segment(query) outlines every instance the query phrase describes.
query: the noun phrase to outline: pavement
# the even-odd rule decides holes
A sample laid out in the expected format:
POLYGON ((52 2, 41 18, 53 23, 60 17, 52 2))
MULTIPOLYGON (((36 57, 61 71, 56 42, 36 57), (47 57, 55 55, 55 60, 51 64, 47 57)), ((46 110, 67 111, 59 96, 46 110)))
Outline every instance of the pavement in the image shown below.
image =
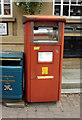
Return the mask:
POLYGON ((69 95, 65 94, 67 95, 62 95, 61 97, 61 101, 59 101, 55 103, 56 102, 44 103, 29 103, 28 105, 28 102, 24 108, 14 108, 6 107, 2 105, 2 117, 5 118, 80 118, 80 96, 79 94, 75 94, 69 95))
POLYGON ((82 69, 63 69, 62 82, 62 88, 61 93, 82 93, 81 89, 79 88, 82 88, 82 84, 81 86, 82 82, 81 83, 82 79, 82 75, 80 74, 82 69))
POLYGON ((62 86, 62 90, 61 101, 56 102, 40 103, 26 103, 24 108, 16 108, 16 106, 14 107, 7 107, 3 105, 0 102, 0 117, 7 118, 80 118, 80 106, 81 100, 80 102, 80 97, 82 97, 82 95, 80 93, 80 79, 81 81, 80 69, 63 69, 63 75, 62 86), (70 93, 79 93, 77 94, 68 94, 70 93))

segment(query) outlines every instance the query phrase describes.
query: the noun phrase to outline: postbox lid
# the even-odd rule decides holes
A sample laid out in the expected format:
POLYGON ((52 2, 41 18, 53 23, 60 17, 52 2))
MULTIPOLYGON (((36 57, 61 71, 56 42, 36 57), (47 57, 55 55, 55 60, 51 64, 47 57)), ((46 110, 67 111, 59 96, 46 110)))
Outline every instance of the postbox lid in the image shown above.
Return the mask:
POLYGON ((4 51, 0 52, 0 58, 5 58, 18 59, 16 58, 22 59, 23 57, 23 52, 13 51, 4 51))
POLYGON ((33 21, 55 21, 62 22, 66 22, 66 17, 64 16, 59 16, 47 15, 48 16, 42 15, 24 15, 23 17, 23 21, 24 25, 26 22, 33 21))

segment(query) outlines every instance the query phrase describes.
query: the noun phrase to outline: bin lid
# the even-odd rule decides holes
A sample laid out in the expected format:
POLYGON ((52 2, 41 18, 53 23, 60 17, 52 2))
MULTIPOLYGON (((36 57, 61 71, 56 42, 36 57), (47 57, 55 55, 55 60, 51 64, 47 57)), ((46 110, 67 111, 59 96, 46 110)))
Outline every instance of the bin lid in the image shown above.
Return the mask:
POLYGON ((1 52, 0 53, 0 58, 10 58, 13 59, 11 58, 18 59, 22 59, 23 57, 23 52, 13 51, 3 51, 1 52))
POLYGON ((66 22, 66 17, 65 16, 61 16, 47 15, 48 16, 42 15, 24 15, 23 17, 23 21, 24 25, 26 22, 33 21, 55 21, 62 22, 66 22))

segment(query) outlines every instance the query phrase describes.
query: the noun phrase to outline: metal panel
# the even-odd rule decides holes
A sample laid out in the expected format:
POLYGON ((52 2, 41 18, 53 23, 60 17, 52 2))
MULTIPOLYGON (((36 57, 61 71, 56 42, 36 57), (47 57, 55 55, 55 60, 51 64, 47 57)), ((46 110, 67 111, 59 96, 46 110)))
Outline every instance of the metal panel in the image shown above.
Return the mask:
MULTIPOLYGON (((22 98, 23 93, 22 89, 23 90, 22 86, 23 82, 23 77, 22 79, 23 75, 23 67, 22 66, 18 66, 14 67, 13 65, 13 67, 9 66, 0 66, 0 71, 2 71, 2 76, 0 76, 0 87, 2 84, 2 98, 4 98, 8 99, 6 98, 11 99, 18 99, 22 98)), ((1 92, 0 94, 1 96, 1 92)))
MULTIPOLYGON (((35 50, 34 49, 35 46, 31 46, 31 102, 49 101, 57 101, 58 99, 58 91, 59 75, 59 68, 60 52, 60 46, 40 46, 40 47, 39 51, 35 50), (49 62, 39 62, 38 59, 38 52, 42 52, 42 51, 46 52, 50 52, 49 51, 53 53, 53 57, 52 55, 53 59, 51 63, 51 61, 49 62), (45 71, 42 71, 42 69, 43 67, 44 68, 43 70, 45 71)), ((48 60, 48 55, 47 58, 48 60)))

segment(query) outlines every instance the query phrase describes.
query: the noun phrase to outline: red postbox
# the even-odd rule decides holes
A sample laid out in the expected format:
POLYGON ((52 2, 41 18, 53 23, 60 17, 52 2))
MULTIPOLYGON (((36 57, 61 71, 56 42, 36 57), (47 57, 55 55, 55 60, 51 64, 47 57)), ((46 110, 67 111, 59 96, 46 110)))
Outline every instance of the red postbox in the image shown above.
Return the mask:
POLYGON ((57 101, 61 99, 61 90, 62 72, 62 67, 63 53, 64 35, 64 26, 66 19, 66 17, 56 16, 47 16, 29 15, 24 15, 23 18, 23 22, 25 25, 24 29, 25 37, 24 45, 25 59, 25 70, 26 88, 25 87, 26 95, 26 100, 29 102, 42 102, 57 101))

